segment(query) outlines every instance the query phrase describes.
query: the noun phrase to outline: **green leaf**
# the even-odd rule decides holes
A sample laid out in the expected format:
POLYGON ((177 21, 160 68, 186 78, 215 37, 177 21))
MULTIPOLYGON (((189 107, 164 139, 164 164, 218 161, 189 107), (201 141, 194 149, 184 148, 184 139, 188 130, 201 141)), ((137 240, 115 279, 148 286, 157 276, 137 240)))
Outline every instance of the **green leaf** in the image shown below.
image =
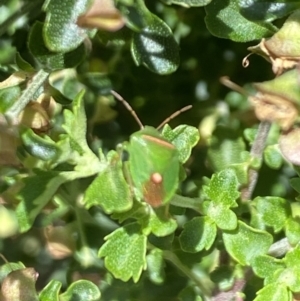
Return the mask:
POLYGON ((235 173, 232 169, 226 169, 213 175, 211 180, 208 186, 204 186, 203 190, 207 198, 208 198, 212 201, 206 201, 204 204, 205 211, 208 216, 216 223, 219 228, 226 230, 231 230, 236 228, 237 224, 237 218, 234 212, 232 212, 229 208, 238 206, 235 200, 241 195, 238 191, 238 182, 235 173))
POLYGON ((137 65, 143 65, 153 72, 163 75, 175 72, 179 65, 179 47, 168 25, 155 15, 150 13, 145 6, 143 1, 137 1, 135 9, 136 11, 135 16, 138 15, 139 25, 140 29, 133 33, 131 48, 132 57, 137 65))
POLYGON ((20 262, 17 263, 13 262, 8 262, 10 263, 6 263, 2 265, 1 264, 0 271, 0 283, 2 283, 6 276, 7 278, 8 274, 15 270, 18 270, 26 268, 24 264, 20 262))
MULTIPOLYGON (((152 233, 158 237, 163 237, 169 235, 175 231, 177 227, 177 221, 165 212, 165 208, 161 207, 154 210, 151 210, 148 222, 149 224, 147 225, 149 229, 152 233)), ((144 232, 145 234, 145 230, 149 230, 144 228, 144 232)))
POLYGON ((286 1, 254 0, 239 0, 240 11, 242 15, 249 20, 256 21, 265 21, 272 22, 273 20, 281 18, 287 15, 297 9, 300 8, 300 4, 296 1, 286 1))
POLYGON ((35 157, 45 161, 50 160, 57 156, 59 151, 59 150, 55 143, 50 137, 46 136, 44 138, 35 134, 33 130, 31 129, 25 129, 21 135, 22 141, 27 152, 31 155, 35 157))
POLYGON ((181 163, 185 163, 189 158, 190 157, 192 148, 197 144, 200 138, 198 129, 194 127, 186 125, 181 125, 177 127, 172 130, 170 126, 166 124, 163 129, 162 131, 162 135, 166 138, 173 144, 174 144, 179 153, 179 160, 181 163))
POLYGON ((14 86, 0 87, 0 100, 1 98, 0 107, 0 112, 3 113, 9 108, 12 106, 15 101, 17 101, 20 96, 22 91, 20 86, 18 85, 12 85, 14 86))
POLYGON ((83 45, 81 45, 76 49, 70 52, 66 53, 62 53, 52 52, 45 46, 43 38, 43 23, 37 21, 31 28, 28 40, 28 47, 31 53, 34 57, 42 66, 46 71, 51 71, 68 68, 72 68, 78 65, 83 59, 85 55, 85 49, 83 45))
POLYGON ((40 172, 36 175, 31 177, 24 178, 24 186, 17 197, 20 201, 16 209, 16 214, 19 222, 20 232, 25 232, 31 227, 34 220, 41 210, 46 205, 53 195, 57 190, 59 186, 68 180, 67 178, 60 174, 56 172, 40 172))
POLYGON ((226 169, 213 175, 211 180, 208 186, 204 186, 203 189, 207 197, 216 205, 221 204, 228 208, 233 207, 237 207, 236 199, 238 198, 240 194, 238 191, 238 182, 235 173, 232 169, 226 169))
POLYGON ((273 238, 270 234, 264 231, 258 230, 251 227, 240 221, 238 221, 238 226, 235 230, 231 231, 223 231, 223 238, 226 250, 232 257, 242 265, 250 265, 256 256, 262 255, 267 253, 272 243, 273 238))
POLYGON ((42 290, 39 294, 39 300, 42 301, 59 301, 59 292, 61 288, 62 285, 60 281, 54 280, 50 280, 50 281, 42 290))
POLYGON ((99 257, 106 257, 104 258, 106 268, 114 275, 114 277, 123 281, 127 281, 132 277, 134 282, 137 282, 141 276, 142 270, 146 268, 146 247, 147 237, 141 233, 140 226, 136 223, 132 223, 116 230, 104 238, 106 241, 99 251, 99 257))
POLYGON ((73 102, 72 105, 73 112, 69 110, 64 110, 64 115, 65 121, 62 126, 66 132, 69 140, 70 146, 73 152, 72 154, 72 158, 77 164, 76 171, 80 172, 81 177, 86 177, 94 174, 100 171, 107 166, 101 163, 97 156, 92 152, 87 143, 86 138, 86 118, 83 101, 84 92, 85 93, 83 89, 77 96, 73 102))
POLYGON ((219 127, 214 131, 211 143, 208 150, 208 159, 210 164, 214 170, 219 171, 230 166, 234 164, 243 163, 244 159, 242 155, 246 148, 245 144, 242 138, 238 136, 235 132, 227 128, 219 127))
POLYGON ((276 31, 275 27, 271 24, 266 22, 252 22, 248 20, 240 13, 239 0, 233 0, 228 2, 222 1, 213 1, 208 5, 205 8, 207 15, 205 18, 205 20, 208 30, 214 35, 221 38, 225 38, 230 39, 237 42, 245 42, 263 38, 264 37, 272 34, 276 31))
POLYGON ((257 293, 257 297, 253 300, 256 301, 267 301, 265 300, 272 301, 292 301, 292 295, 291 293, 286 286, 277 283, 273 283, 264 287, 260 290, 257 293))
POLYGON ((165 272, 164 270, 165 266, 165 262, 163 256, 163 251, 159 249, 155 248, 147 255, 147 271, 150 279, 153 283, 157 284, 161 284, 164 282, 165 278, 165 272))
POLYGON ((261 213, 263 222, 268 226, 273 227, 275 232, 279 232, 283 228, 288 217, 291 213, 290 206, 288 202, 285 199, 277 197, 258 197, 253 200, 253 203, 257 210, 260 215, 261 213))
POLYGON ((283 263, 282 259, 277 259, 268 255, 262 255, 255 257, 252 263, 252 267, 255 274, 261 278, 265 278, 272 277, 277 270, 281 270, 285 268, 284 261, 283 263))
POLYGON ((237 217, 235 213, 231 210, 227 208, 223 205, 216 205, 212 202, 208 208, 207 213, 207 214, 216 224, 220 229, 227 230, 232 230, 236 228, 237 226, 237 217))
POLYGON ((270 168, 274 169, 278 169, 282 166, 283 162, 283 159, 278 144, 274 145, 270 145, 265 148, 264 153, 264 159, 266 163, 270 168))
POLYGON ((300 240, 300 219, 299 217, 295 217, 295 218, 290 217, 286 220, 285 225, 285 232, 289 243, 293 246, 297 245, 300 240))
POLYGON ((50 50, 54 52, 67 52, 73 50, 79 46, 87 36, 87 30, 79 27, 76 23, 77 23, 77 18, 87 10, 91 2, 92 1, 86 0, 66 0, 62 2, 54 0, 47 0, 45 3, 43 8, 46 13, 46 19, 43 31, 44 35, 45 43, 50 50))
POLYGON ((210 3, 213 0, 164 0, 162 1, 169 5, 174 4, 176 4, 185 7, 197 7, 204 6, 210 3))
POLYGON ((91 184, 86 191, 83 202, 87 208, 89 208, 94 205, 101 206, 106 213, 110 214, 114 212, 119 212, 128 211, 132 206, 133 202, 130 189, 124 177, 123 172, 122 165, 122 161, 118 153, 114 151, 110 151, 107 156, 106 168, 102 171, 99 174, 96 178, 91 184))
POLYGON ((72 100, 67 97, 64 95, 57 89, 52 86, 50 82, 49 85, 47 87, 48 90, 50 95, 54 98, 57 103, 64 105, 68 105, 72 103, 72 100))
POLYGON ((97 301, 99 300, 101 295, 99 290, 97 286, 93 283, 91 281, 83 280, 79 280, 75 282, 74 282, 68 287, 67 291, 60 295, 59 298, 60 301, 74 301, 72 300, 81 301, 97 301))
POLYGON ((18 67, 18 68, 26 72, 34 72, 35 70, 33 66, 24 59, 22 57, 18 51, 16 54, 15 61, 16 59, 16 63, 18 67))
POLYGON ((201 251, 204 249, 207 250, 211 247, 216 237, 217 231, 216 225, 210 218, 206 216, 207 217, 196 217, 189 221, 184 224, 184 228, 179 237, 180 242, 182 250, 193 253, 201 251))

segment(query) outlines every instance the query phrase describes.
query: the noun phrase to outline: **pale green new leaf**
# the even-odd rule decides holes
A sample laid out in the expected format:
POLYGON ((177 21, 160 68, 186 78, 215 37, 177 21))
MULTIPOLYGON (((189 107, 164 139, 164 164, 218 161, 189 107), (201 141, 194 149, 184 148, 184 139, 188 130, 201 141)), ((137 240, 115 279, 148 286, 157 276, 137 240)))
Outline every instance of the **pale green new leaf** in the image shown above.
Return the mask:
POLYGON ((273 283, 266 286, 257 292, 257 297, 253 300, 256 301, 267 301, 265 300, 272 301, 293 301, 292 294, 288 289, 286 286, 277 283, 273 283))
POLYGON ((186 125, 181 125, 173 129, 172 130, 170 126, 166 124, 163 129, 162 131, 162 135, 166 138, 173 144, 174 144, 179 153, 179 160, 181 163, 185 163, 189 158, 190 157, 192 148, 197 144, 200 138, 198 129, 194 127, 186 125))
POLYGON ((204 186, 203 190, 208 198, 216 205, 220 204, 228 208, 237 206, 236 200, 240 194, 238 191, 238 182, 235 173, 232 169, 226 169, 213 175, 211 180, 208 186, 204 186))
POLYGON ((99 257, 104 257, 105 266, 114 276, 114 277, 123 281, 128 281, 131 277, 134 282, 138 282, 142 272, 142 270, 146 268, 146 247, 147 237, 143 234, 141 232, 140 226, 136 223, 132 223, 116 230, 104 238, 106 241, 99 250, 99 257))
POLYGON ((240 221, 238 221, 238 226, 235 230, 229 231, 224 231, 223 236, 224 244, 227 251, 236 261, 242 265, 250 265, 257 256, 262 255, 267 253, 272 243, 273 239, 272 235, 264 231, 258 230, 251 227, 240 221))
POLYGON ((123 175, 123 170, 122 161, 118 153, 114 151, 110 151, 107 156, 107 160, 105 169, 101 171, 94 181, 90 185, 86 191, 83 202, 86 206, 88 208, 95 205, 97 206, 101 206, 106 213, 110 214, 114 212, 121 212, 128 211, 132 206, 133 201, 132 198, 130 188, 123 175))
POLYGON ((258 197, 254 199, 252 204, 256 207, 257 211, 262 217, 262 221, 268 226, 273 227, 275 232, 279 232, 285 225, 286 220, 290 216, 291 212, 290 206, 286 199, 275 197, 258 197))

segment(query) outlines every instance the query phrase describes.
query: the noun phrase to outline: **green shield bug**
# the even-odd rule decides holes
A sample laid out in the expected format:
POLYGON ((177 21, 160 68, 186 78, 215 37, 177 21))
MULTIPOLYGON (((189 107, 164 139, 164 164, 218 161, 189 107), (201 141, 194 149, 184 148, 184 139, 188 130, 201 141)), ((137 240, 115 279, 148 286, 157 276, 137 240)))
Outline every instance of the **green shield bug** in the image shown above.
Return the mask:
POLYGON ((115 91, 111 91, 115 98, 122 102, 136 120, 141 129, 130 136, 129 143, 126 148, 129 154, 129 173, 133 186, 134 192, 138 200, 143 200, 153 207, 158 207, 169 202, 175 193, 178 187, 179 181, 180 166, 179 153, 175 146, 160 134, 159 129, 176 116, 192 107, 191 105, 185 107, 173 114, 163 122, 156 128, 149 126, 144 126, 131 106, 115 91))

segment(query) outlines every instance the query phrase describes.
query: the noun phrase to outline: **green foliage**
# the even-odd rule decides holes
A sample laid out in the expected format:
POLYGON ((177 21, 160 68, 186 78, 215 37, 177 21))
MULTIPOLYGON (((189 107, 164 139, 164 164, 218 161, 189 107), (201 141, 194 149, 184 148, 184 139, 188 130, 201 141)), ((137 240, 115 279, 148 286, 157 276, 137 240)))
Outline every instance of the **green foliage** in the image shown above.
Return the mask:
POLYGON ((0 266, 0 301, 14 301, 179 300, 184 301, 221 300, 290 301, 298 298, 300 289, 300 192, 299 69, 299 54, 300 5, 297 1, 235 0, 154 0, 71 0, 63 1, 47 0, 27 1, 5 0, 0 9, 0 197, 0 252, 3 262, 0 266), (226 75, 245 83, 245 89, 233 84, 226 75), (244 59, 242 64, 247 70, 241 68, 242 59, 247 53, 247 46, 249 51, 259 56, 244 59), (220 81, 237 92, 229 92, 221 87, 220 81), (252 42, 247 45, 234 42, 252 42), (128 104, 119 94, 126 96, 128 104))

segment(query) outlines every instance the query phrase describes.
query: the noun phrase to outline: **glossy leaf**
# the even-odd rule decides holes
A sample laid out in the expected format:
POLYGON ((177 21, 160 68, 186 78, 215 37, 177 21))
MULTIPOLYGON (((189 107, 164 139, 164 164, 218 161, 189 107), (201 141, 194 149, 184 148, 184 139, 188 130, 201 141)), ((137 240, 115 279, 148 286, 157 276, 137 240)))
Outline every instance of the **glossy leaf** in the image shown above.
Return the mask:
POLYGON ((263 222, 268 226, 273 227, 275 232, 279 232, 284 226, 285 222, 290 214, 290 205, 285 199, 277 197, 258 197, 253 200, 253 203, 256 208, 258 212, 262 217, 263 222))
POLYGON ((284 2, 280 1, 260 0, 239 0, 240 11, 242 15, 244 15, 248 20, 257 21, 266 21, 270 22, 277 19, 281 18, 287 15, 298 8, 300 8, 300 4, 295 1, 288 1, 284 2))
POLYGON ((51 280, 43 289, 39 294, 39 300, 42 301, 59 301, 59 292, 61 288, 62 285, 61 282, 60 282, 56 280, 51 280))
POLYGON ((250 265, 255 258, 260 255, 266 254, 270 247, 272 243, 273 238, 270 234, 264 231, 258 230, 251 227, 240 221, 239 220, 238 226, 235 230, 223 232, 223 238, 226 250, 234 259, 242 265, 250 265))
POLYGON ((208 217, 196 217, 184 224, 184 228, 179 237, 180 242, 182 249, 186 252, 190 252, 192 253, 202 251, 203 249, 208 250, 212 245, 216 237, 217 229, 215 223, 208 217))
POLYGON ((53 159, 54 157, 58 155, 59 150, 54 141, 49 138, 50 137, 45 136, 45 138, 41 137, 34 133, 32 129, 28 129, 24 131, 23 132, 21 136, 22 140, 22 141, 27 152, 31 155, 35 157, 45 161, 53 159))
POLYGON ((83 44, 76 49, 69 52, 65 53, 52 52, 45 46, 43 38, 43 23, 37 21, 32 27, 29 37, 28 44, 29 49, 31 53, 37 61, 41 64, 44 69, 48 71, 52 71, 67 68, 71 68, 77 66, 83 59, 85 54, 85 50, 83 44))
POLYGON ((192 148, 197 144, 200 138, 198 129, 194 127, 186 125, 181 125, 173 129, 168 125, 165 125, 162 131, 162 135, 166 138, 173 144, 174 144, 179 153, 179 160, 182 164, 186 162, 189 158, 190 157, 192 148))
POLYGON ((47 0, 44 4, 44 9, 46 13, 46 19, 43 31, 44 35, 45 43, 49 49, 54 52, 67 52, 73 50, 79 46, 87 36, 87 30, 79 27, 76 23, 78 17, 86 11, 90 4, 90 0, 67 0, 62 3, 58 1, 52 0, 47 0))
POLYGON ((135 283, 137 282, 141 276, 142 270, 146 268, 146 245, 147 237, 140 232, 140 227, 137 223, 132 223, 116 230, 104 238, 106 241, 99 251, 99 256, 104 258, 105 266, 114 276, 114 277, 123 281, 128 281, 131 277, 135 283))
POLYGON ((167 24, 156 15, 151 13, 147 8, 143 0, 126 1, 120 0, 116 4, 126 20, 126 25, 134 31, 132 36, 131 47, 131 51, 134 62, 138 65, 144 65, 151 71, 163 75, 173 73, 179 67, 179 48, 171 30, 167 24))
POLYGON ((270 35, 275 32, 275 27, 267 22, 253 22, 247 19, 240 13, 239 0, 233 0, 229 2, 219 1, 213 1, 208 5, 205 8, 207 15, 205 18, 206 25, 210 32, 217 37, 230 39, 234 41, 241 42, 245 42, 253 40, 262 38, 266 36, 270 35))
POLYGON ((61 301, 72 301, 75 299, 79 301, 97 301, 99 300, 101 295, 99 290, 97 286, 93 283, 91 281, 83 280, 79 280, 75 282, 74 282, 68 287, 67 291, 62 294, 59 296, 60 300, 61 301))
POLYGON ((123 175, 123 170, 122 161, 118 153, 114 151, 110 151, 110 152, 107 156, 106 168, 101 172, 91 184, 85 192, 85 196, 83 202, 88 209, 92 206, 101 206, 106 213, 110 214, 114 212, 121 212, 129 210, 132 206, 132 202, 133 202, 131 193, 130 188, 123 175))
POLYGON ((213 0, 164 0, 162 1, 169 5, 174 4, 176 4, 185 7, 198 7, 207 5, 213 0))

